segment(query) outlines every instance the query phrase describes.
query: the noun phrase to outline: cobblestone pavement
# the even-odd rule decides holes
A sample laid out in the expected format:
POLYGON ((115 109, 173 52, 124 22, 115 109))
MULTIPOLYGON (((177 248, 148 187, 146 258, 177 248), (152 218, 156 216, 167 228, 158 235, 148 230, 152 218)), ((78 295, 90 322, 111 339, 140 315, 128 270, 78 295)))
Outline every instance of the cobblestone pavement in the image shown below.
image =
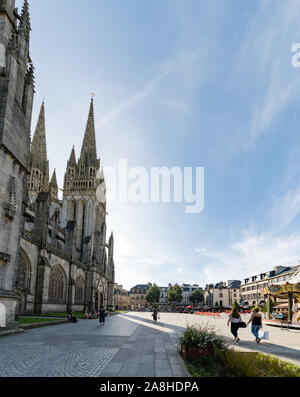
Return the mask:
POLYGON ((175 377, 188 376, 185 366, 177 352, 176 346, 177 340, 177 333, 166 324, 156 324, 151 320, 150 313, 132 313, 113 316, 108 318, 104 327, 100 326, 97 320, 82 320, 75 324, 71 323, 25 331, 24 333, 12 335, 0 338, 0 377, 115 377, 119 376, 130 377, 175 377))

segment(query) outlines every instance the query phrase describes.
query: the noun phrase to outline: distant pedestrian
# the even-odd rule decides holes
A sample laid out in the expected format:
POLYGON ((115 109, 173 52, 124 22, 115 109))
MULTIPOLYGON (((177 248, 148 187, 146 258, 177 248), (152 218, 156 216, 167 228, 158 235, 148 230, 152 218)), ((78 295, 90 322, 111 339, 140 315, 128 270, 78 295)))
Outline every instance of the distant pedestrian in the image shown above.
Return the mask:
POLYGON ((72 319, 73 315, 73 310, 70 310, 68 314, 68 320, 70 321, 72 319))
POLYGON ((101 306, 99 314, 99 322, 103 327, 105 323, 105 319, 107 314, 103 306, 101 306))
POLYGON ((89 312, 87 308, 85 311, 85 319, 88 319, 89 317, 89 312))
POLYGON ((235 308, 230 312, 228 320, 227 325, 231 324, 231 332, 235 339, 235 341, 237 344, 240 340, 240 338, 238 336, 238 331, 240 324, 242 321, 239 311, 235 308))
POLYGON ((262 318, 261 314, 257 308, 252 309, 252 313, 251 317, 248 322, 247 325, 248 325, 251 321, 252 323, 251 331, 255 338, 256 343, 260 343, 261 339, 259 336, 259 331, 262 327, 262 318))
POLYGON ((152 315, 154 321, 156 322, 158 318, 158 312, 157 308, 155 308, 152 315))

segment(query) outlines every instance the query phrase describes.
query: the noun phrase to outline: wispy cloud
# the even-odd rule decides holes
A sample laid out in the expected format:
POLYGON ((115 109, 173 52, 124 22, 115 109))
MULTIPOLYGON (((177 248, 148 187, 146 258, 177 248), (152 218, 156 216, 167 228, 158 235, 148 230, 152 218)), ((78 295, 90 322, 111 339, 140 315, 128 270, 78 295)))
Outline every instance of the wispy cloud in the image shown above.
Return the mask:
POLYGON ((246 237, 235 241, 229 245, 228 249, 207 252, 199 255, 199 261, 208 263, 203 266, 202 272, 205 283, 217 282, 222 280, 225 281, 229 279, 242 279, 248 276, 271 269, 277 265, 297 265, 300 258, 300 234, 292 234, 282 238, 271 236, 268 234, 257 234, 249 233, 246 237))
MULTIPOLYGON (((175 82, 178 83, 178 80, 184 78, 185 84, 187 80, 186 77, 185 69, 191 67, 191 64, 197 60, 199 60, 200 48, 196 46, 196 48, 182 52, 171 58, 164 61, 154 69, 159 69, 158 74, 148 82, 146 82, 144 88, 139 92, 135 94, 123 102, 117 105, 109 112, 96 122, 97 127, 100 128, 109 123, 123 112, 133 107, 151 94, 163 79, 169 76, 172 72, 176 72, 173 77, 175 82)), ((161 101, 166 105, 182 112, 187 112, 190 110, 187 105, 173 98, 168 98, 161 101)), ((199 70, 196 76, 200 76, 199 70)))
POLYGON ((118 105, 96 123, 98 127, 102 127, 110 122, 122 112, 131 107, 135 105, 141 101, 150 94, 163 78, 167 76, 170 70, 167 68, 157 76, 150 81, 145 86, 141 91, 130 98, 124 102, 118 105))
POLYGON ((248 134, 247 144, 250 145, 263 133, 267 130, 276 116, 294 99, 299 96, 300 78, 300 74, 292 67, 291 62, 292 55, 291 51, 291 47, 293 43, 300 40, 300 28, 298 18, 300 10, 300 3, 291 0, 287 0, 283 2, 276 2, 268 0, 262 2, 256 13, 254 14, 251 22, 240 44, 240 48, 236 55, 236 71, 242 74, 248 69, 251 88, 250 97, 255 92, 257 93, 256 100, 254 104, 249 103, 249 112, 252 106, 254 111, 248 134))
POLYGON ((269 219, 270 219, 273 226, 272 230, 273 234, 274 234, 283 229, 287 227, 297 216, 300 212, 300 187, 288 190, 285 194, 279 197, 274 198, 273 201, 272 206, 268 215, 269 219))

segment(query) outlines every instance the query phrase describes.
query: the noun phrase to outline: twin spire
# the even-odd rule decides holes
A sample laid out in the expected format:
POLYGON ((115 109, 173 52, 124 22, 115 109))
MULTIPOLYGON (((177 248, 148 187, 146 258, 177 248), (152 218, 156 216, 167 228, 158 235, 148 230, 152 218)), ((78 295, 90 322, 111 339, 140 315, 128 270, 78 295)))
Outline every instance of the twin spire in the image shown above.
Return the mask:
MULTIPOLYGON (((88 119, 83 142, 79 162, 89 164, 97 162, 96 136, 95 131, 94 111, 93 98, 91 101, 89 112, 88 119)), ((31 146, 31 151, 34 157, 42 162, 48 162, 47 155, 46 132, 45 121, 45 104, 43 100, 41 107, 37 124, 31 146)), ((73 167, 77 164, 74 146, 73 146, 70 157, 68 162, 68 166, 73 167)))
MULTIPOLYGON (((31 177, 29 185, 29 190, 36 191, 44 191, 55 190, 58 188, 57 183, 57 179, 55 169, 49 184, 49 162, 47 156, 46 129, 45 122, 45 104, 43 100, 41 107, 36 128, 31 145, 30 163, 31 171, 31 177)), ((93 99, 91 99, 89 114, 82 146, 80 157, 77 164, 74 146, 73 146, 70 157, 67 164, 67 169, 73 169, 68 176, 75 177, 79 171, 80 173, 80 177, 94 177, 100 165, 99 159, 97 159, 96 140, 95 128, 94 109, 93 99)))

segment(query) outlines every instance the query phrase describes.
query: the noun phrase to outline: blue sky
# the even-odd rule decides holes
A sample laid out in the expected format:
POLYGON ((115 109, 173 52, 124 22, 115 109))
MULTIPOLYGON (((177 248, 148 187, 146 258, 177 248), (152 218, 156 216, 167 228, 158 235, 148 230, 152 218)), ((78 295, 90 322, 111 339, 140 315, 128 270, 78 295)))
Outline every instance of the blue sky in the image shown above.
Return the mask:
POLYGON ((61 188, 67 160, 74 143, 77 156, 81 147, 87 116, 91 91, 96 93, 95 104, 98 152, 102 165, 116 167, 120 158, 127 158, 130 166, 205 167, 205 208, 201 214, 187 215, 182 204, 136 204, 108 203, 108 227, 115 232, 116 280, 127 288, 139 283, 155 282, 160 285, 177 282, 208 283, 242 278, 277 265, 297 265, 300 257, 300 167, 299 162, 300 140, 300 70, 292 66, 291 45, 300 41, 299 2, 291 0, 142 0, 51 0, 30 0, 32 26, 31 53, 36 69, 36 91, 33 122, 34 130, 42 97, 46 100, 48 154, 51 169, 56 168, 61 188))

